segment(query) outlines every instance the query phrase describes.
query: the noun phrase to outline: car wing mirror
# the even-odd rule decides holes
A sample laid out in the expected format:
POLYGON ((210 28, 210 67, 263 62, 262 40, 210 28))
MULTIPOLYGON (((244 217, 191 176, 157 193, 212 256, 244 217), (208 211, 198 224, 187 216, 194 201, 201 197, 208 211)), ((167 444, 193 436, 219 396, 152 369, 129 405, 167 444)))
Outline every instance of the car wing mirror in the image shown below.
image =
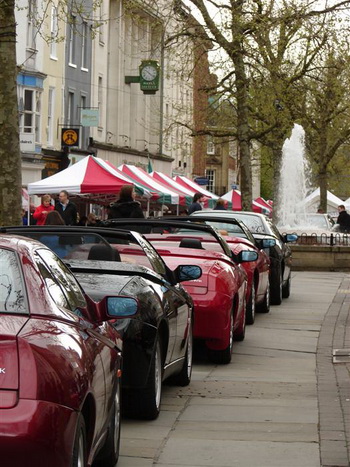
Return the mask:
POLYGON ((260 244, 260 248, 262 249, 274 247, 276 244, 276 239, 262 239, 260 244))
POLYGON ((138 312, 138 301, 131 297, 127 297, 120 296, 116 297, 107 297, 106 302, 107 313, 108 317, 113 318, 125 318, 133 316, 138 312))
POLYGON ((174 271, 178 282, 188 281, 193 280, 200 278, 202 274, 202 270, 199 266, 191 265, 179 265, 174 271))
POLYGON ((298 235, 296 234, 287 234, 283 236, 283 241, 286 243, 294 242, 297 241, 298 237, 298 235))
POLYGON ((256 261, 258 258, 258 254, 256 251, 244 250, 237 254, 234 254, 233 252, 233 259, 236 263, 240 264, 240 263, 256 261))
POLYGON ((126 318, 134 316, 139 310, 139 306, 138 302, 135 298, 126 296, 107 296, 97 303, 90 299, 90 303, 92 303, 94 307, 94 313, 96 317, 96 322, 102 322, 107 321, 113 319, 122 318, 126 318))

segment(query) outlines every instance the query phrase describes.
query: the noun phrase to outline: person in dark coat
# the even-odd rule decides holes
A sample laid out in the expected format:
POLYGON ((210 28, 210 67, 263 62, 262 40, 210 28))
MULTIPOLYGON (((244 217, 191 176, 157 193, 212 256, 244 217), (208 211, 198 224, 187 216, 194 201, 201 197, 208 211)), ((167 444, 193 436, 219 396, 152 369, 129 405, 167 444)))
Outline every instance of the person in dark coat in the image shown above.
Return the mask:
POLYGON ((198 192, 194 194, 192 203, 189 207, 188 212, 189 215, 196 211, 198 211, 202 210, 202 207, 201 202, 203 201, 204 197, 205 196, 201 193, 198 192))
POLYGON ((337 220, 337 224, 339 224, 339 231, 345 233, 346 233, 350 232, 350 216, 347 212, 344 205, 340 205, 339 204, 338 209, 339 214, 337 220))
POLYGON ((140 203, 134 199, 135 195, 134 189, 133 185, 123 185, 120 191, 118 200, 109 206, 109 210, 108 219, 129 218, 145 218, 140 203))
POLYGON ((218 200, 217 198, 216 204, 214 208, 214 210, 226 210, 225 204, 225 200, 221 198, 219 198, 218 200))
POLYGON ((56 204, 55 209, 62 217, 66 225, 77 225, 77 208, 75 204, 69 200, 68 192, 66 190, 62 190, 59 194, 59 200, 56 204))

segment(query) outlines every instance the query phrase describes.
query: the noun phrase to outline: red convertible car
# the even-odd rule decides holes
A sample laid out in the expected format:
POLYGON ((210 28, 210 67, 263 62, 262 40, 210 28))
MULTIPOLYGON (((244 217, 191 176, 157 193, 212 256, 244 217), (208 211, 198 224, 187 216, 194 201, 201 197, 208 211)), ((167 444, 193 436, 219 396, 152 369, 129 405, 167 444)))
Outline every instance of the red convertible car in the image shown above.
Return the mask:
MULTIPOLYGON (((174 218, 174 220, 178 220, 197 223, 202 222, 216 228, 224 238, 234 254, 247 249, 257 252, 258 256, 257 261, 247 262, 242 265, 246 271, 248 279, 247 294, 247 324, 253 324, 255 320, 255 312, 268 313, 270 310, 270 285, 271 261, 269 255, 265 252, 277 244, 275 238, 264 238, 256 240, 242 221, 232 218, 222 219, 218 216, 212 216, 211 212, 203 211, 199 211, 200 215, 196 212, 196 218, 192 215, 187 217, 185 216, 174 218)), ((211 243, 216 239, 210 239, 211 243)), ((217 213, 219 211, 212 211, 217 213)))
MULTIPOLYGON (((163 258, 170 269, 183 265, 196 263, 202 269, 202 276, 198 279, 182 283, 194 301, 194 320, 193 337, 204 340, 212 360, 219 363, 230 363, 234 340, 243 340, 245 336, 246 316, 246 299, 247 275, 239 263, 257 260, 257 253, 248 247, 234 255, 224 240, 222 239, 224 247, 218 244, 216 249, 211 243, 211 248, 206 248, 206 241, 210 242, 211 237, 219 239, 218 233, 212 227, 205 225, 189 224, 184 230, 182 221, 173 222, 131 219, 122 221, 114 220, 105 221, 108 227, 127 228, 143 231, 144 235, 163 258)), ((132 257, 132 251, 120 245, 115 245, 123 259, 127 256, 132 257)))
POLYGON ((120 334, 108 323, 115 318, 133 316, 137 311, 137 302, 131 297, 105 297, 97 303, 84 293, 74 276, 53 252, 37 241, 13 235, 0 235, 0 452, 0 462, 2 467, 21 467, 25 466, 46 467, 90 466, 94 460, 96 465, 114 466, 118 460, 120 424, 120 381, 122 364, 120 334))

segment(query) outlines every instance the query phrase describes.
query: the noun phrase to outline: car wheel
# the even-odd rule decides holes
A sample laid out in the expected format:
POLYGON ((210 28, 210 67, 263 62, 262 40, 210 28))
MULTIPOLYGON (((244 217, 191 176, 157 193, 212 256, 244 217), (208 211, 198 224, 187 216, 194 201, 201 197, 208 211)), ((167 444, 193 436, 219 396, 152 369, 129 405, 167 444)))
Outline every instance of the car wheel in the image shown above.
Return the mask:
POLYGON ((120 409, 120 382, 118 382, 118 388, 115 397, 112 411, 112 415, 109 424, 107 437, 104 445, 99 453, 97 458, 94 464, 93 463, 94 467, 115 467, 119 457, 120 435, 120 422, 121 418, 120 409))
POLYGON ((286 283, 283 287, 282 290, 282 297, 285 298, 289 298, 291 289, 291 275, 290 273, 288 279, 286 283))
POLYGON ((77 421, 76 431, 73 449, 72 467, 85 467, 87 459, 86 446, 86 429, 85 424, 84 417, 80 414, 77 421))
POLYGON ((246 319, 246 305, 244 302, 243 308, 243 312, 242 321, 238 329, 233 334, 233 340, 236 341, 242 341, 245 339, 246 319))
POLYGON ((282 274, 281 267, 279 266, 275 274, 273 274, 273 280, 272 282, 270 291, 271 297, 270 297, 272 306, 273 305, 280 305, 282 302, 282 274))
POLYGON ((261 304, 257 305, 257 312, 264 313, 269 313, 270 309, 270 283, 268 279, 268 282, 267 287, 263 302, 261 304))
POLYGON ((255 302, 255 288, 254 277, 253 279, 250 297, 247 305, 246 314, 246 324, 250 325, 254 323, 255 319, 255 311, 256 307, 255 302))
POLYGON ((139 414, 141 418, 152 420, 158 417, 160 410, 162 387, 162 359, 160 342, 158 338, 155 345, 155 350, 152 359, 147 383, 145 388, 138 392, 138 396, 141 401, 140 413, 139 414))
POLYGON ((230 314, 229 335, 229 343, 227 347, 223 350, 215 350, 209 349, 209 359, 215 363, 223 364, 227 364, 231 362, 232 357, 233 343, 233 330, 234 326, 233 313, 233 309, 232 309, 230 314))
POLYGON ((193 362, 193 341, 192 322, 191 322, 188 329, 188 339, 184 362, 180 372, 171 378, 171 382, 177 385, 182 386, 186 386, 190 384, 191 378, 193 362))

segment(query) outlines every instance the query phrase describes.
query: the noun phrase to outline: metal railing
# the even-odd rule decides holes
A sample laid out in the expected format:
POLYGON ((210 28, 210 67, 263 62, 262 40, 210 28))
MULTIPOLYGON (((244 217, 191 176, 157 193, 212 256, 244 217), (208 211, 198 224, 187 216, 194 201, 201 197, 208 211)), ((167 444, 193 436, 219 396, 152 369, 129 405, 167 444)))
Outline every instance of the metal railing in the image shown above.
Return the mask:
MULTIPOLYGON (((326 234, 328 233, 308 233, 298 233, 298 238, 295 242, 291 242, 291 244, 302 245, 313 245, 336 246, 350 246, 350 233, 343 233, 337 232, 326 234)), ((291 231, 287 233, 292 233, 291 231)))

